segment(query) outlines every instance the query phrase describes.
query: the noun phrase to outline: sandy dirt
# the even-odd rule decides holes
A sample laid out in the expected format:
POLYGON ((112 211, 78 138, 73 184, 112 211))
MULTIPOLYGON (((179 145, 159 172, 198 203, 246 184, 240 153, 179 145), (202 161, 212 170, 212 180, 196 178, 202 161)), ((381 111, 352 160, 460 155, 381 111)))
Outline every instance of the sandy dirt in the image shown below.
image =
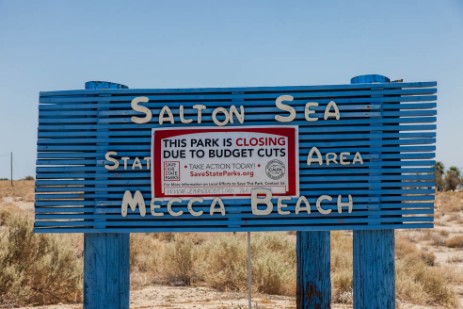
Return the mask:
MULTIPOLYGON (((247 294, 243 293, 219 292, 212 289, 200 287, 181 287, 159 286, 152 286, 139 290, 131 291, 130 300, 130 309, 164 308, 169 309, 192 309, 196 308, 213 309, 243 309, 248 308, 248 303, 247 294)), ((252 309, 295 309, 296 306, 294 297, 290 297, 258 294, 260 295, 253 295, 252 302, 252 309)), ((24 307, 20 309, 83 309, 82 304, 75 304, 73 305, 60 305, 33 307, 24 307)), ((424 306, 419 306, 411 304, 398 304, 397 309, 431 309, 436 307, 424 306)), ((331 309, 345 309, 352 308, 352 305, 334 304, 331 309)))
MULTIPOLYGON (((152 286, 139 290, 131 291, 130 300, 130 308, 136 309, 149 308, 183 309, 190 308, 203 308, 207 309, 218 308, 244 308, 248 308, 248 303, 247 294, 243 293, 223 292, 219 292, 212 289, 200 287, 181 287, 159 286, 152 286)), ((293 297, 274 296, 266 295, 253 295, 253 308, 271 309, 272 308, 285 309, 296 308, 293 297)), ((46 309, 74 309, 83 308, 80 303, 75 305, 62 305, 35 307, 26 307, 21 309, 46 309)))

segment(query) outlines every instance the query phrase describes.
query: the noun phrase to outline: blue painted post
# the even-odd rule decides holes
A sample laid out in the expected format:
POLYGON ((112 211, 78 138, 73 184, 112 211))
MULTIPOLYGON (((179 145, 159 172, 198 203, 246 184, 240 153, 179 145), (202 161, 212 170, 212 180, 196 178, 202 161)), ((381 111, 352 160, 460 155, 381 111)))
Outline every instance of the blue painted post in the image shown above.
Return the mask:
MULTIPOLYGON (((92 234, 86 233, 84 236, 84 309, 112 308, 129 309, 130 280, 130 233, 100 233, 92 234)), ((108 82, 87 82, 84 89, 116 89, 127 88, 126 86, 108 82)), ((107 145, 101 144, 97 144, 99 156, 101 152, 106 150, 107 145)), ((99 214, 98 203, 102 200, 95 200, 95 214, 99 214)), ((99 179, 104 179, 105 175, 97 173, 95 177, 99 179)), ((98 221, 98 227, 104 227, 105 221, 98 221)), ((95 158, 97 161, 101 158, 95 158)))
POLYGON ((330 232, 297 232, 297 240, 296 244, 297 256, 297 293, 296 297, 297 303, 297 308, 301 309, 316 308, 330 308, 331 298, 330 263, 330 232))
POLYGON ((376 230, 374 231, 354 231, 353 248, 353 269, 354 273, 353 280, 354 309, 373 308, 390 309, 395 308, 395 290, 394 259, 394 230, 376 230))
MULTIPOLYGON (((388 230, 380 230, 354 231, 353 236, 353 299, 355 309, 379 308, 384 309, 391 309, 395 308, 395 276, 394 253, 394 230, 390 229, 388 230)), ((386 82, 390 81, 387 77, 379 75, 364 75, 352 78, 351 83, 363 83, 386 82)), ((380 201, 378 196, 377 201, 372 203, 371 209, 380 208, 380 201)), ((371 176, 378 171, 370 171, 371 176)))
POLYGON ((129 309, 130 281, 130 267, 129 263, 130 259, 130 233, 103 233, 91 234, 87 233, 84 237, 84 309, 112 308, 129 309))

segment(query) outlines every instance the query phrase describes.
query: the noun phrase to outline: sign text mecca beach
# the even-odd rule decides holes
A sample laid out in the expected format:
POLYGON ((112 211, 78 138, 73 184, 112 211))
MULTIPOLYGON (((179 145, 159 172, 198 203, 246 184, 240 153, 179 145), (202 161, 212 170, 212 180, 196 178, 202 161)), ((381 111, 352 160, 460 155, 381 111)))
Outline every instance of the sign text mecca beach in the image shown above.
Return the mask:
POLYGON ((168 89, 94 89, 40 92, 37 157, 36 206, 35 232, 76 232, 251 231, 417 228, 430 227, 433 222, 436 91, 436 82, 380 83, 316 86, 168 89))

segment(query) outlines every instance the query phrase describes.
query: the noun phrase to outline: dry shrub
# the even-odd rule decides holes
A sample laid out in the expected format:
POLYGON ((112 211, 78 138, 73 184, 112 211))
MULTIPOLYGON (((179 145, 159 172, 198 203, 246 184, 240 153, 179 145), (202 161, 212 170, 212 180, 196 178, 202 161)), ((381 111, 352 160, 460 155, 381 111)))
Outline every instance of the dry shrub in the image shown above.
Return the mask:
POLYGON ((181 234, 169 233, 158 233, 154 234, 132 234, 130 246, 131 248, 130 256, 131 270, 131 286, 136 289, 152 283, 179 285, 192 285, 198 271, 196 268, 199 267, 196 251, 200 250, 200 245, 204 240, 204 236, 198 236, 202 234, 183 233, 181 234))
POLYGON ((164 232, 162 233, 158 233, 146 234, 157 239, 160 241, 162 241, 169 242, 174 241, 175 233, 168 233, 164 232))
POLYGON ((195 274, 194 268, 196 260, 196 249, 192 240, 189 235, 181 234, 175 234, 174 241, 166 245, 162 261, 165 274, 164 275, 172 284, 179 285, 191 285, 195 274))
POLYGON ((445 219, 443 216, 441 220, 435 220, 435 226, 443 227, 447 227, 450 225, 443 219, 445 219))
POLYGON ((402 259, 408 257, 412 257, 419 260, 423 262, 429 266, 434 266, 436 257, 433 252, 423 250, 419 250, 416 245, 409 241, 408 239, 401 235, 400 236, 396 235, 395 240, 395 255, 396 259, 402 259))
POLYGON ((198 266, 198 270, 201 275, 200 277, 205 281, 207 285, 215 288, 221 291, 234 290, 245 290, 247 285, 246 245, 243 238, 236 234, 229 235, 225 234, 218 234, 218 235, 202 245, 199 254, 202 263, 198 266))
MULTIPOLYGON (((243 291, 247 289, 247 246, 245 233, 223 234, 174 234, 171 241, 154 236, 144 235, 145 239, 138 244, 134 240, 132 246, 132 263, 139 270, 143 270, 154 281, 174 283, 203 285, 223 291, 243 291)), ((419 249, 399 232, 396 238, 396 288, 398 300, 433 306, 453 306, 458 303, 449 283, 458 279, 450 279, 445 273, 445 269, 435 266, 435 255, 431 252, 419 249)), ((252 233, 252 264, 254 292, 288 295, 295 295, 296 273, 295 236, 285 233, 252 233)), ((332 296, 335 303, 352 303, 352 234, 344 232, 331 232, 331 242, 332 296)), ((435 232, 436 235, 444 236, 446 232, 435 232)))
POLYGON ((415 245, 402 237, 396 237, 396 290, 397 296, 400 300, 423 305, 436 305, 454 307, 458 305, 458 301, 446 278, 444 269, 437 267, 433 267, 435 256, 421 250, 417 249, 415 245))
POLYGON ((253 280, 258 292, 270 294, 287 295, 295 295, 296 287, 296 259, 295 242, 290 240, 294 240, 294 236, 289 236, 279 233, 266 233, 254 234, 252 245, 252 264, 253 280))
POLYGON ((441 236, 448 237, 449 235, 449 231, 441 229, 442 230, 437 230, 437 231, 441 236))
MULTIPOLYGON (((252 257, 253 288, 258 292, 271 294, 290 295, 295 295, 295 271, 296 267, 295 244, 288 241, 288 236, 283 233, 252 233, 251 251, 252 257)), ((201 262, 198 268, 200 271, 200 277, 205 281, 207 285, 223 291, 232 290, 242 291, 247 289, 247 246, 246 239, 243 234, 217 234, 217 236, 204 243, 199 249, 199 259, 201 262)))
POLYGON ((460 213, 453 213, 449 215, 447 219, 448 222, 461 222, 462 218, 460 213))
POLYGON ((448 282, 456 286, 463 285, 463 271, 460 267, 450 266, 442 266, 444 267, 440 267, 440 268, 445 275, 448 282))
POLYGON ((412 256, 407 256, 406 258, 397 260, 396 267, 396 293, 401 300, 411 302, 415 304, 430 305, 437 305, 455 307, 458 305, 458 301, 454 293, 450 287, 443 273, 442 269, 429 267, 425 262, 412 256))
MULTIPOLYGON (((173 234, 171 241, 148 235, 140 235, 132 236, 131 245, 132 284, 136 287, 151 283, 167 283, 177 285, 187 285, 196 284, 205 285, 223 291, 243 291, 247 289, 247 246, 246 239, 242 233, 236 234, 188 234, 173 234)), ((296 258, 294 237, 283 233, 252 233, 252 257, 253 287, 256 292, 285 295, 295 295, 296 284, 295 280, 296 268, 296 258)))
POLYGON ((450 248, 463 248, 463 235, 459 235, 451 237, 446 240, 445 245, 450 248))
POLYGON ((131 281, 130 283, 131 287, 135 289, 143 287, 157 281, 161 281, 156 271, 160 266, 160 256, 165 246, 154 236, 157 234, 130 234, 130 255, 131 281))
POLYGON ((421 230, 421 232, 419 236, 417 236, 417 239, 423 241, 429 241, 431 245, 438 246, 444 246, 446 242, 449 232, 443 229, 438 230, 434 229, 423 229, 425 230, 421 230))
POLYGON ((455 256, 451 256, 447 258, 447 262, 450 263, 454 263, 458 264, 463 263, 463 256, 457 255, 453 255, 455 256))
POLYGON ((34 235, 32 231, 32 223, 29 219, 15 215, 3 215, 3 225, 0 234, 0 287, 0 305, 5 306, 32 305, 43 305, 57 303, 77 302, 82 300, 82 261, 76 258, 76 252, 69 247, 70 242, 57 235, 34 235))
POLYGON ((420 254, 419 255, 422 260, 428 265, 431 266, 435 266, 436 255, 433 252, 429 251, 422 249, 424 250, 420 250, 420 254))

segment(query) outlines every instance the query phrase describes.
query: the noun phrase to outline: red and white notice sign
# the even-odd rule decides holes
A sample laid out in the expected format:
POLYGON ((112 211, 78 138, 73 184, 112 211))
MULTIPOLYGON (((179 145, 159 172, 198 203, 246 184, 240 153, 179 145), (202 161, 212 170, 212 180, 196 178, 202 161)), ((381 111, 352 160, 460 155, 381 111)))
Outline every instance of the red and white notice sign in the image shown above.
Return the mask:
POLYGON ((250 196, 252 190, 258 188, 264 188, 271 191, 273 196, 298 196, 299 192, 298 161, 298 131, 296 126, 282 126, 278 127, 260 126, 248 126, 244 127, 229 127, 155 128, 152 132, 152 186, 153 198, 190 197, 243 197, 250 196))

